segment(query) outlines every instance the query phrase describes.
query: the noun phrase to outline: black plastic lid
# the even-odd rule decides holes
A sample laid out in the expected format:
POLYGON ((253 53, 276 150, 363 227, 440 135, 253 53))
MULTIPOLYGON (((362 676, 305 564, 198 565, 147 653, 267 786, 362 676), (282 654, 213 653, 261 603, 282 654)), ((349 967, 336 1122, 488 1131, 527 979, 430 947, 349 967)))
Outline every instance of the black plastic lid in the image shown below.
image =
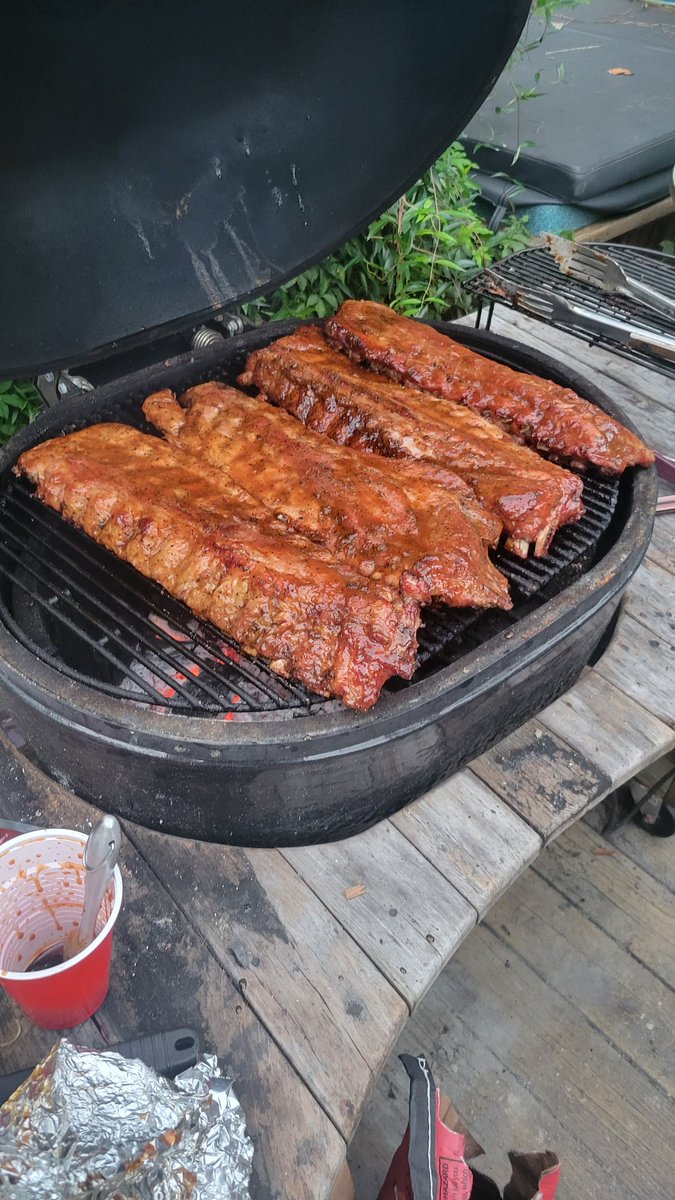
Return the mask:
POLYGON ((517 40, 530 0, 267 0, 245 3, 90 0, 11 0, 4 59, 0 225, 0 378, 87 360, 128 341, 145 340, 201 319, 278 285, 347 240, 405 190, 465 126, 500 72, 517 40))

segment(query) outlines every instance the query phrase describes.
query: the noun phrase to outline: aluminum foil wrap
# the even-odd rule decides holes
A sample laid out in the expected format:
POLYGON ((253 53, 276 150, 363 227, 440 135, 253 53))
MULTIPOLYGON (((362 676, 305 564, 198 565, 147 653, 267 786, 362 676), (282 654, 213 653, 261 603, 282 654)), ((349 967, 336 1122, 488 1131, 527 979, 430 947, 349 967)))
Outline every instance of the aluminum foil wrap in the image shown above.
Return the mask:
POLYGON ((245 1119, 230 1081, 223 1077, 214 1057, 205 1056, 170 1083, 139 1060, 128 1060, 113 1052, 81 1050, 63 1038, 0 1110, 0 1196, 20 1200, 203 1200, 248 1200, 253 1147, 245 1132, 245 1119))

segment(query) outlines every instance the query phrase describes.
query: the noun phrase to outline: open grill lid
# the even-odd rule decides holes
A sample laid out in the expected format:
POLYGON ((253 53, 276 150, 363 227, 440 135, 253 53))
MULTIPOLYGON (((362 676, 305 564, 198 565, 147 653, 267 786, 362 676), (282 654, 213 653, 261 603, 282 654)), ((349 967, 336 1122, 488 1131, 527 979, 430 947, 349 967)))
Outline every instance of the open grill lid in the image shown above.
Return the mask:
POLYGON ((3 202, 0 208, 0 248, 3 282, 0 304, 0 377, 33 375, 42 369, 84 362, 124 343, 136 343, 203 319, 291 278, 355 234, 406 189, 466 125, 504 66, 525 20, 530 0, 415 0, 263 0, 254 4, 180 0, 162 7, 152 0, 122 6, 110 0, 63 0, 57 5, 10 0, 10 20, 5 22, 6 78, 2 127, 3 202))

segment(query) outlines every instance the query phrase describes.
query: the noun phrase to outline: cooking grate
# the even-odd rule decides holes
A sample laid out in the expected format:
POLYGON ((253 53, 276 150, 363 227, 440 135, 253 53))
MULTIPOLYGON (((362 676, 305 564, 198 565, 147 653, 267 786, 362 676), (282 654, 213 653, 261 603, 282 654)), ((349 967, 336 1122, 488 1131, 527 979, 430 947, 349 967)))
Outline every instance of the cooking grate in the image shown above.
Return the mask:
MULTIPOLYGON (((40 503, 23 480, 10 479, 0 504, 0 617, 26 648, 67 676, 127 702, 149 706, 155 710, 213 716, 240 721, 264 719, 265 714, 302 716, 339 709, 340 703, 312 695, 301 686, 281 679, 262 663, 240 652, 235 643, 204 622, 198 621, 186 607, 40 503)), ((617 505, 620 482, 589 475, 584 480, 585 516, 576 524, 560 531, 545 559, 523 561, 501 550, 494 561, 510 580, 515 606, 510 614, 436 607, 425 609, 420 637, 419 667, 413 682, 456 659, 570 582, 591 565, 617 505)), ((385 692, 411 686, 401 679, 388 683, 385 692)))
MULTIPOLYGON (((543 294, 554 292, 558 296, 603 315, 627 322, 649 332, 675 335, 675 319, 657 313, 627 296, 609 294, 562 274, 547 247, 536 247, 513 255, 471 279, 466 286, 481 301, 489 304, 487 323, 489 329, 493 307, 496 302, 534 316, 526 307, 498 292, 498 280, 502 279, 524 289, 528 288, 543 294)), ((617 243, 588 243, 591 247, 608 252, 617 263, 636 279, 675 299, 675 259, 658 251, 628 246, 617 243)), ((612 338, 610 333, 594 333, 575 323, 572 315, 565 322, 536 318, 581 338, 590 344, 598 344, 675 379, 675 363, 648 353, 631 349, 612 338)))

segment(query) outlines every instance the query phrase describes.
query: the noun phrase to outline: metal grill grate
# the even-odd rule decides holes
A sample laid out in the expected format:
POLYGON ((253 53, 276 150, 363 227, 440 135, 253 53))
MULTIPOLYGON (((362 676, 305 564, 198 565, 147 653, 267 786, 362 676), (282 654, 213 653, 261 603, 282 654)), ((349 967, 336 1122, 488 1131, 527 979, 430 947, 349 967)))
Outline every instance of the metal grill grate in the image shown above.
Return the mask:
MULTIPOLYGON (((240 652, 236 644, 210 625, 197 620, 187 608, 36 500, 25 482, 12 479, 4 490, 0 512, 0 618, 26 648, 67 676, 127 702, 190 715, 219 715, 226 720, 263 720, 266 714, 304 716, 339 708, 339 703, 311 695, 301 686, 281 679, 262 663, 240 652)), ((501 550, 494 560, 510 581, 516 607, 509 615, 436 607, 425 609, 420 637, 419 668, 413 681, 425 677, 518 619, 519 613, 560 589, 589 566, 610 523, 619 496, 619 481, 587 476, 584 485, 585 515, 579 523, 560 531, 545 559, 523 561, 501 550)), ((409 685, 399 679, 389 683, 384 691, 397 691, 409 685)))
MULTIPOLYGON (((560 271, 553 256, 546 247, 536 247, 514 255, 473 277, 466 286, 479 300, 489 302, 491 309, 495 302, 517 309, 522 306, 498 292, 498 280, 502 279, 524 289, 528 288, 543 294, 552 293, 596 312, 629 323, 649 332, 675 335, 675 319, 657 313, 626 296, 608 294, 565 275, 560 271)), ((675 300, 675 260, 657 251, 611 243, 588 243, 596 248, 608 252, 627 273, 675 300)), ((613 339, 610 333, 596 334, 575 323, 573 317, 564 322, 536 318, 581 338, 590 344, 598 344, 675 379, 675 363, 645 352, 631 349, 613 339)), ((530 316, 534 315, 523 306, 521 310, 530 316)))

